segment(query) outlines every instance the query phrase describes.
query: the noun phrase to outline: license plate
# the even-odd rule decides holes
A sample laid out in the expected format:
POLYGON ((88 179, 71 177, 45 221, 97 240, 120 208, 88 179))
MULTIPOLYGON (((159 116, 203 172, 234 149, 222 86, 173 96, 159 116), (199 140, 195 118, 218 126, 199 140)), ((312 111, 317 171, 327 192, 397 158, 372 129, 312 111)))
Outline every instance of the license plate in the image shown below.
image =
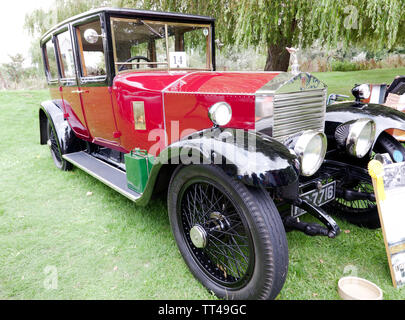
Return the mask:
MULTIPOLYGON (((336 180, 327 184, 323 185, 321 189, 316 189, 312 190, 300 195, 300 198, 305 200, 318 207, 319 207, 335 199, 336 189, 336 180)), ((306 211, 298 207, 292 206, 292 216, 296 217, 301 215, 305 213, 306 211)))

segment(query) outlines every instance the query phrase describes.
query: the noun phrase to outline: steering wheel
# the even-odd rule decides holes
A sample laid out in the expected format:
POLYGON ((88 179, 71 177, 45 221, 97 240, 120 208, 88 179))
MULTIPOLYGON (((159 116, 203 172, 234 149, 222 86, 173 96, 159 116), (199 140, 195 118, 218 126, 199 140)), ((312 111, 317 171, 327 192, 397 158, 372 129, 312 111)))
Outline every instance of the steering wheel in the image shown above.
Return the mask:
MULTIPOLYGON (((140 61, 141 60, 145 60, 147 62, 151 62, 151 60, 144 56, 136 56, 132 57, 126 60, 125 63, 130 62, 132 62, 134 60, 138 60, 139 63, 140 61)), ((121 71, 125 69, 126 67, 127 69, 127 65, 123 64, 118 70, 119 71, 121 71)), ((138 70, 139 68, 139 64, 137 66, 138 70)))

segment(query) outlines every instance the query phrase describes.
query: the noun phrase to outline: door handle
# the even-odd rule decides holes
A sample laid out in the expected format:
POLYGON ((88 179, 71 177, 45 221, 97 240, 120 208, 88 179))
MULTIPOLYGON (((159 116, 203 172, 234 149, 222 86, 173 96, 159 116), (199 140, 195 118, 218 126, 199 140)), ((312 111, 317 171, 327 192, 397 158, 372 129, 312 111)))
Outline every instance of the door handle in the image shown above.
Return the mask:
POLYGON ((85 93, 89 93, 89 91, 87 90, 74 90, 70 92, 72 93, 76 93, 80 94, 85 93))

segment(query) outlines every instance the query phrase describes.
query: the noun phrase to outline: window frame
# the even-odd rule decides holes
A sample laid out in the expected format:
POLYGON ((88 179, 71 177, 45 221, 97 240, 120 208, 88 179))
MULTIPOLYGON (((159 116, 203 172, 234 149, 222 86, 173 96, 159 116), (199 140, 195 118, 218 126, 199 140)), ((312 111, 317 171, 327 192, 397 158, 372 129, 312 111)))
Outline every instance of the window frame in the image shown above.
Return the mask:
POLYGON ((55 46, 57 53, 57 59, 59 67, 59 77, 61 84, 66 85, 77 85, 77 65, 75 57, 75 53, 74 44, 71 33, 71 29, 69 25, 64 25, 53 33, 53 35, 55 46), (64 32, 68 32, 71 42, 73 58, 74 72, 74 76, 72 77, 65 77, 62 71, 64 67, 63 65, 63 61, 61 57, 61 53, 60 49, 58 36, 63 33, 66 33, 64 32))
POLYGON ((105 18, 103 14, 96 14, 74 22, 71 25, 72 32, 74 44, 74 49, 76 53, 75 58, 77 61, 77 74, 80 84, 84 84, 100 83, 100 85, 106 84, 110 76, 110 72, 108 54, 109 52, 107 42, 107 34, 105 26, 105 18), (83 53, 80 46, 79 41, 79 37, 77 32, 80 27, 99 20, 101 29, 105 68, 106 74, 99 76, 90 76, 84 75, 83 70, 83 66, 85 65, 83 53))
MULTIPOLYGON (((144 17, 136 17, 130 18, 126 17, 110 16, 110 33, 113 56, 113 60, 112 65, 116 75, 128 72, 133 72, 140 71, 138 72, 153 71, 188 71, 192 70, 207 71, 215 71, 214 65, 215 55, 213 48, 213 35, 215 31, 212 23, 196 23, 188 21, 183 22, 179 21, 161 20, 156 20, 144 17), (165 26, 166 54, 166 58, 167 62, 154 63, 158 65, 166 65, 166 67, 162 67, 143 69, 133 69, 118 71, 119 67, 119 63, 124 63, 117 61, 117 52, 115 40, 114 27, 113 28, 114 21, 123 21, 132 22, 137 19, 152 24, 160 24, 165 26), (195 68, 191 67, 187 68, 171 68, 169 60, 168 25, 207 27, 209 28, 209 34, 207 38, 206 45, 207 50, 206 53, 206 68, 195 68)), ((127 63, 135 65, 139 63, 127 63)))
POLYGON ((58 57, 56 48, 55 43, 55 39, 53 35, 50 35, 48 38, 44 39, 41 49, 42 49, 42 55, 45 73, 45 74, 48 84, 55 84, 59 83, 60 75, 58 57), (56 70, 56 78, 52 78, 51 74, 50 69, 49 59, 47 49, 46 47, 49 42, 51 42, 53 48, 53 52, 55 56, 56 70))

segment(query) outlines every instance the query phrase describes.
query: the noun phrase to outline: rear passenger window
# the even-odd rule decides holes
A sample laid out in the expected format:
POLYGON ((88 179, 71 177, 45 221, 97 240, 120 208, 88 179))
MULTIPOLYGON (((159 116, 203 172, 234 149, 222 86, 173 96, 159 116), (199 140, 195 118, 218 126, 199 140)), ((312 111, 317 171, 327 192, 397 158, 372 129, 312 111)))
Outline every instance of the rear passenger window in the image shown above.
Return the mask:
POLYGON ((83 77, 98 76, 102 76, 106 75, 105 58, 102 38, 101 33, 102 33, 100 21, 97 21, 81 26, 76 29, 78 41, 78 45, 81 58, 81 72, 83 77), (92 32, 94 36, 94 40, 90 42, 86 40, 84 36, 85 32, 92 32))
POLYGON ((48 81, 58 80, 58 72, 56 59, 54 47, 52 40, 49 40, 44 47, 45 53, 44 51, 46 66, 46 72, 48 81))
POLYGON ((75 69, 73 52, 71 39, 69 31, 65 31, 67 32, 62 33, 57 36, 60 53, 61 65, 61 70, 62 78, 75 78, 75 69))

